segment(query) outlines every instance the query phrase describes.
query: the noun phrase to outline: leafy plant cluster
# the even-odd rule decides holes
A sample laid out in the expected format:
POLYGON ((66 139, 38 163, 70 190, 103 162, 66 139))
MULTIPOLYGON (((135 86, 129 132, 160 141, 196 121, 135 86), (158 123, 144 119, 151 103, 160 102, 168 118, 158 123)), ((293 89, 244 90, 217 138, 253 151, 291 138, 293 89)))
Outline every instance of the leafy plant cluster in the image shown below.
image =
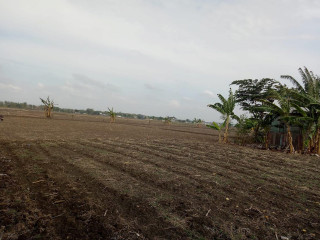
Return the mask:
POLYGON ((191 122, 194 124, 198 127, 201 127, 202 126, 204 121, 203 120, 199 118, 200 119, 194 118, 195 119, 191 122))
POLYGON ((301 77, 301 82, 289 75, 281 75, 282 79, 288 80, 292 83, 293 87, 289 87, 279 81, 270 78, 256 79, 246 79, 234 81, 230 84, 238 87, 234 94, 230 88, 228 100, 218 93, 218 96, 221 102, 207 105, 221 113, 224 121, 222 124, 213 123, 210 127, 220 131, 224 128, 224 133, 223 142, 228 142, 228 130, 231 119, 235 119, 238 123, 234 126, 237 128, 237 132, 242 145, 249 141, 264 143, 266 148, 269 148, 268 137, 272 124, 275 120, 279 121, 286 131, 289 152, 293 153, 297 150, 305 152, 320 154, 320 77, 316 75, 305 67, 298 70, 301 77), (300 127, 303 140, 302 149, 294 149, 291 127, 300 127), (234 114, 234 108, 237 103, 242 110, 249 112, 249 118, 244 115, 239 117, 234 114))

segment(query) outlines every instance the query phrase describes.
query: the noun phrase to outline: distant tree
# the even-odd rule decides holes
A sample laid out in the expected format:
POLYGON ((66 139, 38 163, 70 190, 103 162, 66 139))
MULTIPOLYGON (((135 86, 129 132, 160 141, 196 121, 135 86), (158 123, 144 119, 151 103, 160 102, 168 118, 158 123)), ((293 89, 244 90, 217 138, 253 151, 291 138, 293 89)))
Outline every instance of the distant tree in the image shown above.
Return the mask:
POLYGON ((88 108, 87 107, 86 112, 88 115, 92 115, 94 113, 94 109, 90 108, 88 108))
POLYGON ((52 117, 52 113, 54 106, 55 105, 53 100, 50 100, 49 96, 48 95, 47 99, 44 99, 40 98, 40 99, 44 106, 45 116, 46 118, 50 118, 52 117))
POLYGON ((116 118, 116 114, 114 110, 113 109, 113 108, 110 109, 109 107, 107 113, 109 114, 110 118, 110 122, 113 123, 114 123, 116 118))
POLYGON ((195 118, 194 119, 192 122, 195 124, 196 124, 197 127, 201 127, 203 122, 203 119, 202 121, 199 117, 199 119, 195 118))
POLYGON ((225 131, 223 141, 225 143, 229 142, 228 141, 228 133, 229 127, 231 120, 231 118, 237 118, 237 117, 234 113, 235 103, 236 105, 236 99, 232 92, 231 87, 229 91, 229 95, 228 99, 226 99, 220 94, 218 94, 218 98, 220 99, 221 103, 219 103, 209 104, 208 107, 212 108, 221 113, 223 118, 225 119, 225 131))
POLYGON ((168 116, 164 118, 164 124, 169 125, 171 124, 172 120, 172 118, 168 116))
POLYGON ((137 118, 140 119, 145 119, 146 117, 145 116, 141 114, 137 114, 137 118))

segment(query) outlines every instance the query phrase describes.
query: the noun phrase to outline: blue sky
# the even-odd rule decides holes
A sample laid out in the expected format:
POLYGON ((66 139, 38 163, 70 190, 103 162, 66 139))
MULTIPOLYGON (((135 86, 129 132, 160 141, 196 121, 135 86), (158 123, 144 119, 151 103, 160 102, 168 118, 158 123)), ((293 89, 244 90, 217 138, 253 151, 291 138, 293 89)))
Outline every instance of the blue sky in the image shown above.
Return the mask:
POLYGON ((237 79, 269 77, 279 79, 281 74, 289 74, 299 78, 297 68, 306 66, 316 74, 320 74, 320 0, 272 0, 268 1, 252 0, 226 1, 170 0, 121 0, 97 0, 89 1, 81 0, 29 1, 0 0, 0 100, 16 101, 40 104, 39 97, 51 96, 60 107, 77 108, 92 108, 103 111, 112 106, 117 111, 137 113, 160 116, 174 115, 179 118, 201 118, 207 121, 219 120, 219 114, 205 105, 218 101, 217 92, 227 96, 230 82, 237 79))

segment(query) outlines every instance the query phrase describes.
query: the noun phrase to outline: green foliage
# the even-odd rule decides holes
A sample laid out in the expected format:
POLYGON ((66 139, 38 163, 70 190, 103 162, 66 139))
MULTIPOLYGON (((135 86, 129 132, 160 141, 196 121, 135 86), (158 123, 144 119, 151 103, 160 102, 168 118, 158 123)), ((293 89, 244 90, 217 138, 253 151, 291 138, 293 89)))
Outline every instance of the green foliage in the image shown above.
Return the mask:
POLYGON ((205 125, 208 127, 213 129, 218 130, 220 131, 224 126, 224 124, 219 124, 215 122, 211 122, 213 123, 210 125, 205 125))
POLYGON ((314 75, 312 71, 309 71, 305 66, 304 69, 300 68, 298 70, 302 79, 302 84, 299 83, 296 79, 289 75, 282 75, 281 78, 287 79, 291 81, 297 91, 304 94, 309 96, 318 101, 320 97, 320 80, 319 76, 314 75))
MULTIPOLYGON (((294 87, 290 88, 273 79, 265 78, 258 80, 247 79, 235 81, 231 84, 239 86, 235 93, 236 100, 242 109, 248 111, 251 115, 250 119, 254 121, 254 131, 255 141, 264 142, 268 148, 268 140, 267 136, 270 130, 272 122, 276 119, 280 121, 287 129, 290 151, 293 152, 291 129, 292 126, 299 126, 302 131, 305 145, 310 152, 320 153, 320 78, 305 67, 298 70, 301 77, 301 82, 289 75, 282 75, 281 78, 290 80, 294 87)), ((248 120, 241 119, 236 126, 240 132, 245 131, 248 120)))
POLYGON ((194 119, 192 122, 196 124, 202 123, 204 121, 202 120, 199 118, 200 119, 195 118, 194 119))
POLYGON ((233 111, 234 111, 236 100, 231 89, 231 87, 229 91, 229 95, 228 99, 225 99, 221 94, 217 94, 221 102, 219 103, 209 104, 208 107, 212 108, 219 112, 224 116, 229 116, 234 115, 233 111))
POLYGON ((254 130, 254 129, 258 123, 256 119, 252 118, 249 118, 244 114, 237 119, 237 124, 235 124, 235 128, 237 129, 237 139, 239 144, 243 145, 247 143, 252 142, 253 138, 252 134, 254 130))
POLYGON ((194 118, 195 119, 191 122, 195 124, 196 124, 197 127, 201 127, 204 121, 203 120, 199 118, 200 119, 194 118))
POLYGON ((218 98, 220 99, 220 103, 209 104, 208 107, 212 108, 221 113, 223 118, 224 120, 225 118, 225 129, 224 138, 223 140, 226 144, 228 141, 228 133, 229 125, 231 121, 231 117, 232 118, 236 119, 237 117, 234 113, 235 103, 236 105, 236 99, 230 87, 229 94, 229 95, 228 99, 224 98, 221 94, 218 94, 218 98))
POLYGON ((107 113, 109 114, 110 118, 110 122, 115 122, 116 117, 116 113, 113 109, 113 108, 110 109, 109 107, 107 113))
POLYGON ((237 102, 243 110, 248 111, 252 114, 254 118, 259 118, 261 113, 262 112, 258 110, 254 107, 261 106, 260 99, 266 99, 271 100, 269 94, 270 90, 277 90, 281 84, 277 81, 273 79, 268 78, 264 78, 260 80, 256 79, 255 80, 251 79, 237 80, 232 82, 231 85, 237 85, 238 89, 235 92, 235 97, 237 102))
POLYGON ((219 134, 218 141, 221 142, 221 132, 224 127, 225 127, 226 123, 226 121, 223 121, 225 122, 219 124, 215 122, 211 122, 213 123, 210 125, 205 125, 208 127, 219 131, 219 134))
POLYGON ((251 79, 237 80, 232 82, 231 85, 237 85, 238 87, 235 93, 236 100, 239 104, 242 110, 248 111, 251 115, 251 119, 254 119, 257 123, 254 129, 254 140, 257 142, 263 142, 264 137, 261 136, 261 134, 264 130, 264 126, 268 120, 267 112, 266 114, 263 108, 260 107, 264 104, 259 100, 263 99, 273 103, 274 99, 270 94, 271 91, 276 91, 280 88, 281 84, 277 81, 273 79, 268 78, 264 78, 259 80, 255 79, 256 80, 251 79))
POLYGON ((301 127, 303 134, 304 147, 307 151, 316 153, 320 154, 320 77, 314 74, 305 67, 304 69, 298 68, 302 81, 300 84, 296 79, 289 75, 281 75, 282 78, 290 80, 294 86, 293 90, 292 95, 296 100, 296 111, 300 114, 300 118, 297 124, 301 127))

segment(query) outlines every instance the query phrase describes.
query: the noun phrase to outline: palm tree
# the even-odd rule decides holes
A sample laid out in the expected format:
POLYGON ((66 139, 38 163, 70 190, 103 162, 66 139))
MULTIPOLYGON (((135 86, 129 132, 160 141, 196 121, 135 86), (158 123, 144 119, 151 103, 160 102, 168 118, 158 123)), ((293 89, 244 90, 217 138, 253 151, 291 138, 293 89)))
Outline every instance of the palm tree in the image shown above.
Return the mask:
POLYGON ((113 123, 115 122, 116 114, 114 110, 112 109, 114 108, 109 109, 111 108, 108 108, 108 112, 107 113, 109 114, 110 118, 110 122, 113 123))
POLYGON ((221 103, 219 103, 209 104, 208 107, 212 108, 221 113, 223 117, 225 120, 225 131, 223 141, 225 143, 229 142, 228 141, 228 134, 229 126, 231 119, 232 118, 236 118, 236 116, 233 111, 234 111, 235 106, 236 102, 235 96, 234 96, 232 91, 230 87, 229 94, 229 95, 228 99, 226 99, 220 94, 218 94, 219 100, 220 98, 221 103))
POLYGON ((55 105, 53 100, 50 100, 49 96, 48 95, 47 99, 44 99, 40 98, 40 99, 44 105, 45 117, 47 118, 51 118, 52 116, 52 111, 54 107, 54 105, 55 105))
POLYGON ((296 79, 289 75, 282 75, 281 77, 285 79, 289 79, 294 86, 296 91, 292 94, 301 101, 299 105, 305 112, 304 114, 308 116, 303 119, 305 120, 300 123, 300 125, 304 133, 304 142, 308 147, 308 151, 313 151, 319 154, 320 152, 320 77, 314 74, 305 67, 304 69, 298 68, 299 72, 302 79, 302 85, 296 79))

